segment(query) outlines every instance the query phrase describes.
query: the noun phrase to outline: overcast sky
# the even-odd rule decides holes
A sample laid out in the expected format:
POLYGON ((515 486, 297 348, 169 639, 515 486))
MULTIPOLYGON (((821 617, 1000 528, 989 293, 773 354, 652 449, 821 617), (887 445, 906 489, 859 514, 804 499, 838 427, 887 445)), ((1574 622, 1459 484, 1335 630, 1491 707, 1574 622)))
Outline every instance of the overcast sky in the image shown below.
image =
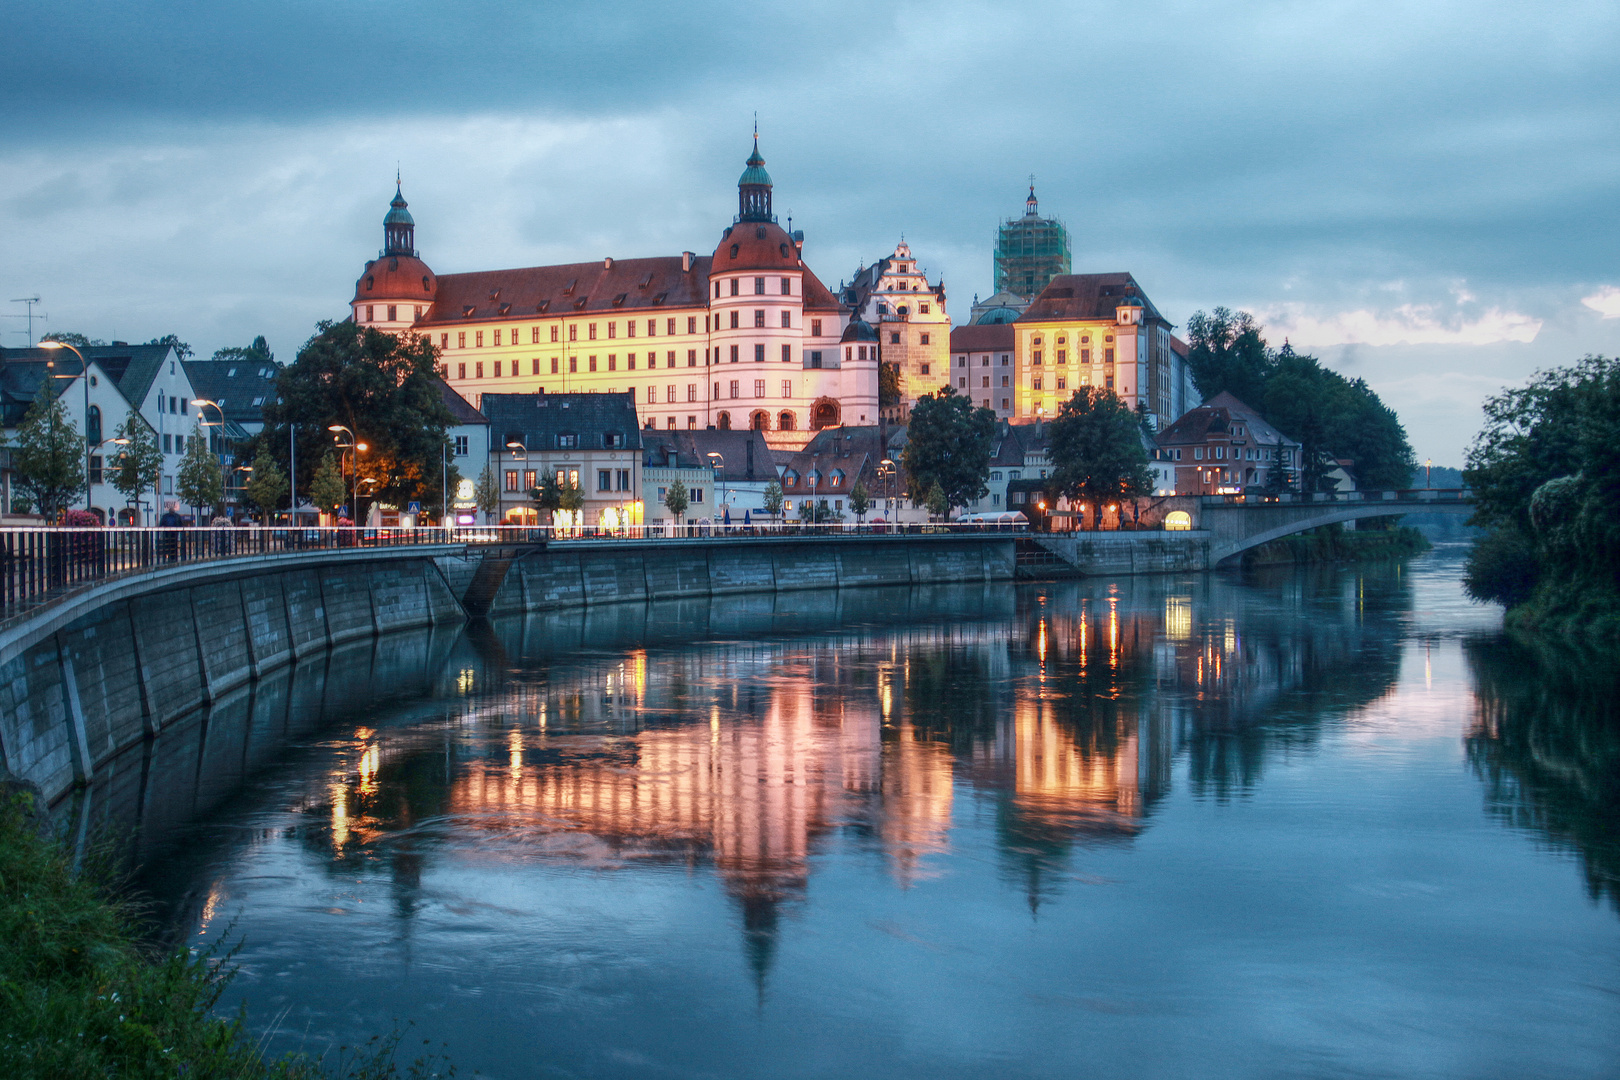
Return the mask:
MULTIPOLYGON (((998 218, 1020 213, 1030 172, 1044 209, 1070 226, 1076 272, 1131 271, 1172 322, 1218 305, 1255 311, 1275 346, 1285 339, 1372 385, 1402 416, 1419 456, 1458 465, 1488 392, 1589 352, 1620 353, 1620 3, 1188 1, 1184 3, 592 4, 307 0, 1 3, 5 155, 0 156, 0 300, 39 294, 50 328, 134 341, 174 331, 204 355, 262 333, 287 361, 321 318, 341 318, 364 260, 375 255, 398 164, 424 259, 438 272, 711 250, 737 207, 735 190, 756 109, 779 214, 806 232, 806 259, 829 286, 891 250, 902 233, 932 277, 943 276, 956 321, 991 287, 990 245, 998 218)), ((0 320, 6 344, 24 344, 22 319, 0 320)))

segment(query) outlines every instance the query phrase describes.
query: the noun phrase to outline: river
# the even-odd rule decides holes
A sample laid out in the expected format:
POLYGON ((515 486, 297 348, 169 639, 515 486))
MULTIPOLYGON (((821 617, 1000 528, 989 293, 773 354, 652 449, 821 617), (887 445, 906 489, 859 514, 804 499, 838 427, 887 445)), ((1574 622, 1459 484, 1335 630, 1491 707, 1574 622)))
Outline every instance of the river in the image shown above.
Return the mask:
POLYGON ((176 939, 236 943, 240 972, 227 995, 272 1049, 318 1050, 407 1023, 470 1073, 494 1077, 1612 1077, 1620 1074, 1620 732, 1612 677, 1502 639, 1499 613, 1462 597, 1460 548, 1396 564, 1226 575, 766 596, 562 613, 363 643, 273 677, 156 744, 135 795, 104 794, 104 815, 140 818, 144 877, 176 939))

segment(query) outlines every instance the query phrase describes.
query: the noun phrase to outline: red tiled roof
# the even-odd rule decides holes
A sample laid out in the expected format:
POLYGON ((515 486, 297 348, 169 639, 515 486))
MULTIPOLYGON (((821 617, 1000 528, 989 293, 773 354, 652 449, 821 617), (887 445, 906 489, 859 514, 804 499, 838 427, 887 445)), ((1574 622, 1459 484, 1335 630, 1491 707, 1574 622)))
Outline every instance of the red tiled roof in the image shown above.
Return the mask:
POLYGON ((706 306, 709 258, 695 255, 690 271, 682 270, 683 256, 641 258, 441 275, 435 302, 418 327, 441 327, 459 323, 566 314, 648 313, 666 308, 706 306))
POLYGON ((414 256, 385 256, 368 263, 356 284, 354 302, 372 302, 403 301, 416 304, 432 303, 435 295, 435 276, 423 261, 414 256))
POLYGON ((1073 274, 1055 276, 1016 322, 1021 323, 1085 319, 1115 320, 1118 302, 1128 296, 1141 300, 1144 307, 1144 319, 1163 319, 1129 272, 1102 274, 1073 274))

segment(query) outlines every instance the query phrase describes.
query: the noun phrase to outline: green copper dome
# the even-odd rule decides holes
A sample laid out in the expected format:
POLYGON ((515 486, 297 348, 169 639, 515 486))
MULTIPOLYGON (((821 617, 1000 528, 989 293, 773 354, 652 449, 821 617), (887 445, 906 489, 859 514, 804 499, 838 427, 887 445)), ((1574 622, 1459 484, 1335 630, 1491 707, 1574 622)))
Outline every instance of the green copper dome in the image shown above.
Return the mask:
POLYGON ((384 220, 385 226, 394 224, 415 225, 413 220, 407 209, 408 204, 403 198, 401 188, 396 184, 396 194, 390 204, 391 208, 384 220))
POLYGON ((738 182, 739 186, 748 185, 771 186, 773 182, 764 167, 766 161, 760 154, 756 138, 753 150, 746 162, 747 167, 738 182))

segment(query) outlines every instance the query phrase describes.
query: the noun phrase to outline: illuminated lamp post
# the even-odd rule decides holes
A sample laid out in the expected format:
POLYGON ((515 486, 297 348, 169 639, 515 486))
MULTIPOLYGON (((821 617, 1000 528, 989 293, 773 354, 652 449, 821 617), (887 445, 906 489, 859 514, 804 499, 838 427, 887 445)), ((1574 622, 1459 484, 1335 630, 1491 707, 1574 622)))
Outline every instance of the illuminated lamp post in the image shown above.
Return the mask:
POLYGON ((335 433, 341 432, 348 435, 350 441, 346 444, 334 437, 334 443, 342 451, 350 451, 350 459, 351 513, 355 516, 350 520, 358 525, 358 453, 367 450, 367 444, 357 441, 353 431, 342 424, 328 425, 328 430, 335 433))
MULTIPOLYGON (((709 452, 706 456, 709 461, 715 485, 723 485, 723 468, 724 464, 723 455, 718 452, 709 452)), ((723 511, 725 500, 723 487, 722 492, 717 508, 723 511)))
MULTIPOLYGON (((201 414, 206 415, 201 411, 207 407, 214 407, 219 417, 218 425, 221 429, 219 436, 219 454, 222 485, 222 499, 229 499, 229 475, 226 470, 226 465, 224 447, 224 420, 222 407, 216 402, 211 399, 193 399, 192 404, 198 407, 201 414)), ((215 426, 204 420, 200 425, 204 427, 215 426)))
MULTIPOLYGON (((78 376, 52 374, 51 378, 65 378, 82 377, 84 388, 83 434, 85 439, 85 499, 87 509, 91 504, 91 442, 88 429, 90 408, 88 366, 87 361, 78 348, 65 342, 57 341, 45 341, 40 343, 40 347, 51 350, 68 349, 81 361, 81 371, 78 376)), ((54 368, 55 364, 53 359, 47 362, 47 368, 54 368)))
MULTIPOLYGON (((527 450, 524 442, 516 440, 511 440, 506 443, 506 448, 512 451, 512 458, 514 462, 521 460, 526 467, 527 461, 527 450)), ((503 513, 503 521, 505 516, 503 513)))

